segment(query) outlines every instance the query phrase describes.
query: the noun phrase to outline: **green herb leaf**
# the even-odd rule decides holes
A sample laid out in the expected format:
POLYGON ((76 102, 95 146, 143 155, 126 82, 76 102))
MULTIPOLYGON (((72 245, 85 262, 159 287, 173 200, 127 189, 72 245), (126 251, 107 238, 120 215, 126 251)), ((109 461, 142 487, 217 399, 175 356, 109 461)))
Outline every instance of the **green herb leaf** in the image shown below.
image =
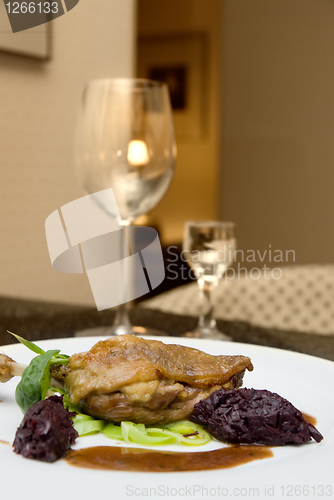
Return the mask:
POLYGON ((80 404, 73 405, 75 404, 71 403, 70 397, 67 395, 65 391, 64 392, 63 403, 64 407, 68 409, 70 412, 74 412, 78 415, 76 416, 81 415, 86 416, 90 418, 94 418, 81 413, 81 409, 80 404))
MULTIPOLYGON (((7 330, 8 333, 12 335, 21 343, 26 347, 37 354, 44 354, 45 352, 44 350, 32 342, 25 339, 7 330)), ((63 354, 56 354, 51 360, 51 364, 55 364, 64 365, 68 364, 70 356, 63 354)), ((59 350, 58 353, 60 352, 59 350)))
POLYGON ((44 350, 39 347, 35 344, 7 330, 8 333, 12 335, 21 343, 29 349, 37 354, 44 354, 45 352, 44 350))
POLYGON ((51 364, 65 365, 68 364, 70 356, 63 354, 59 354, 55 356, 51 359, 51 364))
POLYGON ((50 350, 33 358, 28 367, 24 371, 21 380, 17 386, 15 394, 15 398, 23 413, 25 413, 31 405, 40 400, 44 399, 49 388, 51 379, 50 370, 50 365, 52 357, 59 354, 60 350, 50 350))

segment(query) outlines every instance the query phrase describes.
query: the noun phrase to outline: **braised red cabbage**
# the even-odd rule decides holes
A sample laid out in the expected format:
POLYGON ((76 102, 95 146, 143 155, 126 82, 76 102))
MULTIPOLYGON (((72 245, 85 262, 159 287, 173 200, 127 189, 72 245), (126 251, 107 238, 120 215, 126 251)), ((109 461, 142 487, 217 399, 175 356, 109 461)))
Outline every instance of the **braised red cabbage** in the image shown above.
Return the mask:
POLYGON ((212 436, 219 440, 230 443, 257 444, 272 446, 280 446, 293 443, 298 444, 308 442, 313 439, 319 443, 323 438, 319 431, 311 424, 306 421, 301 412, 288 401, 279 395, 266 390, 261 390, 242 388, 243 389, 230 390, 220 389, 211 394, 208 398, 197 403, 189 420, 204 426, 212 436))
POLYGON ((38 460, 46 462, 52 462, 64 456, 66 452, 75 441, 78 436, 78 432, 74 429, 71 417, 75 415, 63 407, 62 396, 52 396, 47 399, 38 402, 32 405, 27 411, 20 426, 17 430, 13 445, 15 452, 22 455, 26 458, 38 460))

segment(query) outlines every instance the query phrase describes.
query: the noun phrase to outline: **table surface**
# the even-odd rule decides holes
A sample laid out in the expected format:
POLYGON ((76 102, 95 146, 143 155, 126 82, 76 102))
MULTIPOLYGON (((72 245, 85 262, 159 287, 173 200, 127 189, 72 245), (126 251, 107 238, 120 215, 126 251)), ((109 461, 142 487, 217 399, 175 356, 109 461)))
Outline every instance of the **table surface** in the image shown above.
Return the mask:
MULTIPOLYGON (((79 331, 112 325, 116 311, 111 309, 99 312, 92 308, 8 298, 0 296, 0 345, 4 345, 17 342, 14 338, 6 332, 9 330, 32 341, 54 338, 61 338, 72 337, 79 331)), ((300 352, 328 359, 334 361, 334 336, 333 336, 260 328, 244 322, 219 320, 217 324, 218 328, 230 336, 233 341, 273 347, 300 352)), ((136 306, 130 311, 130 319, 134 325, 149 328, 164 330, 165 334, 174 337, 182 336, 185 332, 193 330, 197 323, 196 317, 182 316, 136 306)))

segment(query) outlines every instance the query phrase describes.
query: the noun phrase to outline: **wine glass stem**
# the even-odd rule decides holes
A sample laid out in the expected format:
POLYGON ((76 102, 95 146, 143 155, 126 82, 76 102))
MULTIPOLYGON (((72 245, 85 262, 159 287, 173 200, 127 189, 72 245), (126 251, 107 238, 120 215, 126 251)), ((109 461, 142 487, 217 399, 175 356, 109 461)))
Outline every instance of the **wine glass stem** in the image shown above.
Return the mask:
POLYGON ((114 327, 119 328, 119 330, 123 329, 127 330, 131 329, 131 323, 128 314, 127 304, 125 303, 124 303, 119 305, 116 311, 116 314, 114 322, 114 327))
POLYGON ((116 316, 112 328, 114 335, 121 335, 127 333, 133 333, 131 324, 128 313, 127 294, 127 283, 126 277, 125 262, 124 258, 127 257, 126 246, 127 244, 129 247, 128 239, 127 226, 131 223, 128 221, 122 221, 124 227, 125 237, 120 239, 121 240, 120 245, 121 245, 120 254, 122 257, 121 262, 123 279, 122 277, 122 303, 118 307, 116 311, 116 316))
POLYGON ((198 330, 202 332, 204 335, 215 329, 216 325, 216 322, 213 316, 213 311, 212 294, 213 290, 217 285, 217 281, 208 281, 201 277, 197 280, 199 285, 201 302, 201 312, 198 325, 198 330))

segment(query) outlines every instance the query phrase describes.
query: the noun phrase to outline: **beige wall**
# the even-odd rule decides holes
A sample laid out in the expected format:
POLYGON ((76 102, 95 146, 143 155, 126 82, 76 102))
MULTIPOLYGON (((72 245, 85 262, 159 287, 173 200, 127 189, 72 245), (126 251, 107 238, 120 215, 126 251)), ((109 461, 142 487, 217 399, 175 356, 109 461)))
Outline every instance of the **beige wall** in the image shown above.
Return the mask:
POLYGON ((65 302, 94 304, 86 275, 61 275, 52 269, 46 245, 44 223, 48 215, 56 209, 84 194, 73 173, 72 146, 76 114, 84 83, 89 79, 103 77, 132 76, 134 71, 135 9, 134 0, 82 0, 72 11, 56 20, 50 26, 52 33, 52 56, 50 62, 41 62, 26 58, 0 53, 0 169, 1 173, 0 194, 0 295, 14 296, 65 302))
POLYGON ((223 169, 220 208, 222 217, 237 221, 240 246, 245 249, 268 249, 270 244, 277 249, 294 249, 296 253, 296 264, 334 262, 334 89, 334 2, 330 0, 224 0, 222 62, 224 73, 224 90, 222 144, 223 169))
POLYGON ((177 137, 177 145, 178 155, 174 179, 170 188, 162 201, 150 214, 152 221, 157 223, 161 229, 161 235, 165 243, 181 241, 183 234, 183 228, 185 220, 201 219, 212 219, 217 217, 217 175, 218 143, 218 120, 219 112, 217 104, 219 93, 219 52, 220 16, 221 0, 204 0, 159 0, 154 2, 150 0, 138 0, 138 35, 163 35, 201 33, 205 35, 206 39, 204 69, 203 67, 205 87, 204 95, 197 98, 204 99, 204 134, 198 138, 177 137))

